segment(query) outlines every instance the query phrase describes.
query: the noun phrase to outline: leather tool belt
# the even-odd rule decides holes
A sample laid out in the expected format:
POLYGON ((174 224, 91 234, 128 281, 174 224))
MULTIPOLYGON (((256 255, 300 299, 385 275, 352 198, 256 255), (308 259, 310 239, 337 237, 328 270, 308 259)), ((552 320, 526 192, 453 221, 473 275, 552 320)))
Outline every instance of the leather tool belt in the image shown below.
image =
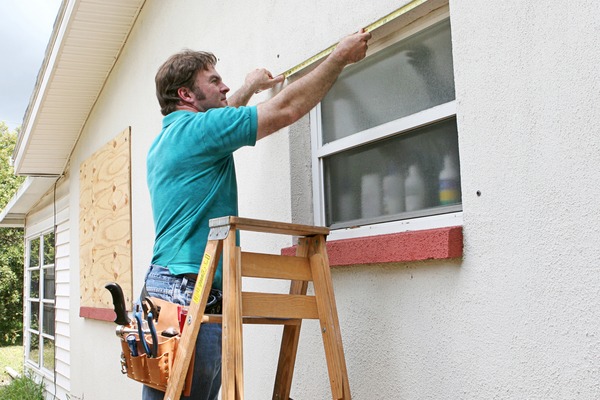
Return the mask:
MULTIPOLYGON (((120 325, 117 329, 117 335, 121 340, 122 353, 121 358, 121 371, 130 378, 158 390, 166 391, 168 380, 171 372, 187 314, 187 307, 149 296, 144 285, 140 299, 143 312, 139 309, 134 311, 134 319, 127 325, 120 325)), ((222 314, 222 291, 211 288, 204 314, 222 314)), ((194 358, 192 357, 184 385, 184 395, 188 396, 191 392, 194 358)))
MULTIPOLYGON (((145 319, 139 317, 142 313, 138 311, 131 327, 123 328, 121 335, 117 327, 117 334, 120 338, 122 350, 121 365, 122 373, 132 379, 158 390, 165 391, 174 362, 181 336, 179 317, 181 313, 181 306, 167 301, 152 297, 145 297, 143 304, 148 301, 151 305, 143 314, 145 319)), ((186 378, 183 392, 187 397, 191 391, 194 359, 192 358, 186 378)))

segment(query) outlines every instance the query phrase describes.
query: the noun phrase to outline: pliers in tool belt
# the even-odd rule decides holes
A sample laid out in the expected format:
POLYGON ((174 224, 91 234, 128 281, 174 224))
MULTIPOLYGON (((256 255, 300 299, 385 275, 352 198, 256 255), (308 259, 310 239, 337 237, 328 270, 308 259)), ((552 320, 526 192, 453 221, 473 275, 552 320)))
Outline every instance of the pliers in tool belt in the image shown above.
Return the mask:
POLYGON ((150 356, 148 357, 157 357, 158 355, 158 340, 156 328, 154 324, 153 317, 153 313, 149 312, 147 316, 147 320, 152 339, 152 353, 148 355, 150 356))
MULTIPOLYGON (((141 340, 148 357, 157 357, 158 349, 158 339, 155 325, 154 321, 158 322, 159 315, 160 311, 160 307, 156 307, 152 301, 149 297, 145 297, 142 303, 142 308, 145 315, 148 323, 148 327, 152 338, 152 351, 150 348, 145 338, 140 337, 140 341, 141 340)), ((138 320, 138 326, 141 324, 138 320)), ((138 319, 136 315, 136 320, 138 319)), ((141 320, 141 315, 139 319, 141 320)))
POLYGON ((145 338, 143 330, 142 314, 140 311, 136 311, 134 314, 135 321, 136 320, 139 338, 140 341, 148 357, 152 357, 152 352, 145 338))

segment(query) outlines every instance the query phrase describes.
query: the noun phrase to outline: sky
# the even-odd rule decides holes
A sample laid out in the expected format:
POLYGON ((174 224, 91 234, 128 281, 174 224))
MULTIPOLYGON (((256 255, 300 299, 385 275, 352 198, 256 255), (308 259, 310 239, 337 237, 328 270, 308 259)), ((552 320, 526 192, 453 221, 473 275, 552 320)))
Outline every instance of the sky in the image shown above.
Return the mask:
POLYGON ((56 16, 62 0, 0 0, 0 121, 4 121, 12 131, 23 123, 24 115, 34 88, 36 79, 44 58, 46 47, 50 38, 56 16))

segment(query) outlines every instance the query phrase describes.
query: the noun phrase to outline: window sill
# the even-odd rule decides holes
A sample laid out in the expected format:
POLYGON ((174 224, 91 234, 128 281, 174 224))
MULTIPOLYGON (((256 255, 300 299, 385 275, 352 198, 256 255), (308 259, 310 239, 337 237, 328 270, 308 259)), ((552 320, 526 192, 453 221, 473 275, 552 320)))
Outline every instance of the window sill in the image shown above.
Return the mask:
POLYGON ((116 319, 116 315, 113 309, 104 308, 86 307, 80 307, 80 311, 79 316, 84 318, 111 322, 116 319))
MULTIPOLYGON (((405 232, 358 238, 327 241, 327 249, 330 266, 340 266, 405 262, 439 259, 461 258, 463 254, 463 240, 462 225, 442 228, 405 232)), ((281 249, 282 255, 295 255, 296 246, 281 249)))

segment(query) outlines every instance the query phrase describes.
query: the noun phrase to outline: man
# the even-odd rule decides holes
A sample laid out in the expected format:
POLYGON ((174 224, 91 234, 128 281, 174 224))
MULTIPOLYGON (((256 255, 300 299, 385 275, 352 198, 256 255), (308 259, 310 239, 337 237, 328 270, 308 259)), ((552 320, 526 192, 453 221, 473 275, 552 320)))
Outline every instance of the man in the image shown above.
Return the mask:
MULTIPOLYGON (((152 263, 146 275, 145 287, 149 295, 180 304, 189 305, 208 235, 208 221, 213 218, 237 214, 237 189, 233 156, 234 151, 244 146, 253 146, 256 141, 293 123, 307 113, 323 98, 345 66, 364 58, 371 35, 362 30, 343 39, 329 56, 309 74, 286 87, 270 100, 252 107, 245 107, 254 92, 271 88, 284 80, 282 76, 274 78, 266 69, 258 69, 248 75, 242 88, 227 100, 228 89, 215 69, 216 59, 211 53, 186 51, 174 55, 161 66, 156 76, 157 95, 164 117, 162 130, 151 146, 147 160, 147 178, 152 204, 156 233, 152 263)), ((221 326, 217 324, 205 324, 200 330, 196 346, 192 394, 185 399, 204 400, 216 400, 221 385, 221 326)), ((163 399, 163 392, 144 386, 143 400, 163 399)), ((212 289, 222 289, 222 274, 220 265, 215 274, 212 289)))

